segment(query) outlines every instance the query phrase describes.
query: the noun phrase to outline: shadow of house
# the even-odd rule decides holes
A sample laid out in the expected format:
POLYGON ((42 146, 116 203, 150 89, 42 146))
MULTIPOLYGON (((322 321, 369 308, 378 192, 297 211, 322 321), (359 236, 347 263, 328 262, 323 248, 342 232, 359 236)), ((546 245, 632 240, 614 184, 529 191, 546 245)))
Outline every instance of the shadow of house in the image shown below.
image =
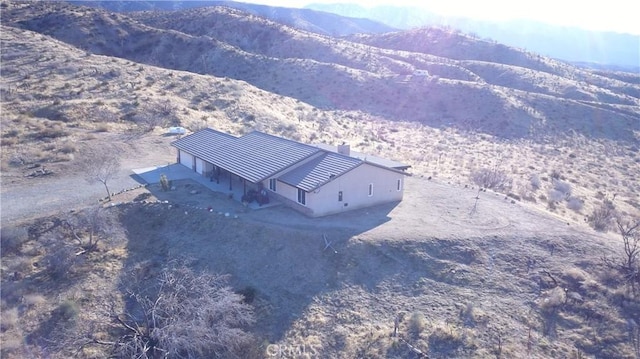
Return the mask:
MULTIPOLYGON (((192 259, 194 269, 214 273, 230 274, 232 286, 239 292, 251 292, 254 297, 253 303, 259 313, 257 326, 259 334, 273 342, 282 338, 295 320, 302 316, 314 298, 339 289, 345 285, 360 285, 367 290, 372 290, 385 275, 374 275, 376 263, 360 276, 355 276, 355 281, 344 278, 341 272, 351 265, 349 258, 375 252, 372 245, 350 244, 351 239, 390 220, 389 214, 398 203, 388 203, 365 210, 356 210, 343 215, 318 218, 310 218, 288 207, 280 206, 234 218, 211 214, 206 211, 192 211, 186 216, 181 208, 176 209, 165 203, 130 203, 122 206, 122 222, 127 230, 128 240, 127 251, 129 255, 122 272, 122 283, 148 283, 153 280, 168 261, 181 258, 192 259), (281 218, 274 223, 268 218, 281 218), (348 223, 344 227, 338 223, 348 223)), ((122 296, 127 297, 127 288, 122 287, 122 296)), ((136 311, 130 302, 127 310, 136 311)))

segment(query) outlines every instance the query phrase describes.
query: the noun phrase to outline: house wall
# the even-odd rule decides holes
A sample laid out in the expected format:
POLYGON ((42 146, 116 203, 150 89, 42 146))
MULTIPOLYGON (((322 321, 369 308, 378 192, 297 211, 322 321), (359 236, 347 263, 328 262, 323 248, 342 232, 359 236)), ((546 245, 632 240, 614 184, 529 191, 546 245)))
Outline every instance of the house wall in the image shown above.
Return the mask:
MULTIPOLYGON (((302 205, 297 202, 297 188, 278 181, 277 186, 276 197, 289 206, 306 214, 314 217, 328 215, 390 202, 399 201, 403 199, 405 175, 365 163, 327 183, 318 190, 306 193, 306 205, 302 205), (373 195, 369 196, 369 184, 373 184, 373 195), (339 194, 342 190, 342 201, 339 201, 339 194), (398 190, 398 180, 401 180, 399 192, 398 190)), ((267 189, 269 184, 267 180, 264 185, 267 189)))
POLYGON ((320 189, 307 194, 306 198, 307 206, 313 210, 313 216, 322 216, 365 207, 402 200, 403 196, 405 175, 365 163, 325 184, 320 189), (369 197, 369 187, 372 183, 372 195, 369 197), (342 190, 342 201, 339 201, 339 194, 342 190), (398 180, 400 180, 400 190, 398 190, 398 180))

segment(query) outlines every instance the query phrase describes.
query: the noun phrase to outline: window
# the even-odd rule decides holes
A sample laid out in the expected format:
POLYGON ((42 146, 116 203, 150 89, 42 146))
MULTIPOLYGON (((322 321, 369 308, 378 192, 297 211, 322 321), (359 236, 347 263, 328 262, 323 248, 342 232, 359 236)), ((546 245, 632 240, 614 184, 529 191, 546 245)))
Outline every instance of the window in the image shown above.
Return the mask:
POLYGON ((298 189, 298 203, 305 205, 306 205, 306 193, 304 190, 300 189, 298 189))
POLYGON ((401 191, 402 189, 402 181, 403 180, 399 179, 397 181, 397 191, 401 191))
POLYGON ((273 178, 272 177, 269 181, 269 189, 272 191, 276 192, 276 187, 277 179, 273 178))
POLYGON ((373 183, 370 183, 368 187, 368 196, 371 196, 369 197, 373 196, 373 183))
POLYGON ((340 191, 338 193, 338 201, 341 202, 343 201, 343 193, 344 192, 340 191))

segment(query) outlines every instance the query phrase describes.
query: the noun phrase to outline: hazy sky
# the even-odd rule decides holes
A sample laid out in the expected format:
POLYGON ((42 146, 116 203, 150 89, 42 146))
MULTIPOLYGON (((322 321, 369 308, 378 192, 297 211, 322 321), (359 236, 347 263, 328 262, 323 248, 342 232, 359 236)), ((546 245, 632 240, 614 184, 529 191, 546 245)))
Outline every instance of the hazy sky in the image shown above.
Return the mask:
POLYGON ((640 0, 598 0, 594 1, 578 0, 543 0, 529 1, 507 0, 434 0, 428 1, 406 0, 273 0, 237 0, 243 2, 290 7, 302 7, 310 3, 358 3, 364 6, 372 6, 384 4, 420 6, 442 15, 453 16, 473 17, 478 19, 497 20, 527 18, 549 23, 603 31, 613 31, 631 33, 640 35, 640 0))

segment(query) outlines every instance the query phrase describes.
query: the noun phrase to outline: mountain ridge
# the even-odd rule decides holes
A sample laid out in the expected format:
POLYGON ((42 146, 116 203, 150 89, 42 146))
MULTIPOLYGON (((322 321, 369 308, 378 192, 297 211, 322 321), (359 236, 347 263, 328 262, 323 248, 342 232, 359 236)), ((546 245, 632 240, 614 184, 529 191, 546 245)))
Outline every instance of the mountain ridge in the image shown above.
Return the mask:
POLYGON ((26 11, 16 8, 3 12, 3 23, 43 33, 94 53, 119 57, 156 66, 242 80, 268 91, 295 98, 320 108, 351 111, 358 110, 393 120, 410 120, 437 127, 448 126, 483 132, 507 138, 537 136, 552 132, 578 131, 590 136, 636 141, 635 132, 639 130, 638 111, 638 86, 571 66, 564 63, 445 29, 354 36, 352 41, 306 32, 228 7, 214 7, 166 12, 110 13, 102 9, 57 4, 31 4, 26 11), (611 123, 608 127, 596 126, 594 121, 611 123), (390 46, 390 42, 402 44, 402 48, 390 46), (442 51, 436 51, 434 44, 441 44, 442 51), (425 44, 422 49, 414 47, 421 43, 425 44), (415 41, 417 35, 423 42, 415 41))
POLYGON ((346 16, 368 18, 396 28, 406 30, 418 27, 431 26, 444 26, 475 34, 480 37, 493 40, 507 45, 521 48, 547 56, 587 66, 623 69, 627 71, 640 72, 640 35, 602 31, 594 31, 573 27, 562 26, 524 19, 505 21, 486 21, 467 18, 441 16, 420 7, 402 7, 389 5, 368 7, 367 8, 351 4, 335 4, 313 3, 306 6, 306 8, 329 12, 346 16))

